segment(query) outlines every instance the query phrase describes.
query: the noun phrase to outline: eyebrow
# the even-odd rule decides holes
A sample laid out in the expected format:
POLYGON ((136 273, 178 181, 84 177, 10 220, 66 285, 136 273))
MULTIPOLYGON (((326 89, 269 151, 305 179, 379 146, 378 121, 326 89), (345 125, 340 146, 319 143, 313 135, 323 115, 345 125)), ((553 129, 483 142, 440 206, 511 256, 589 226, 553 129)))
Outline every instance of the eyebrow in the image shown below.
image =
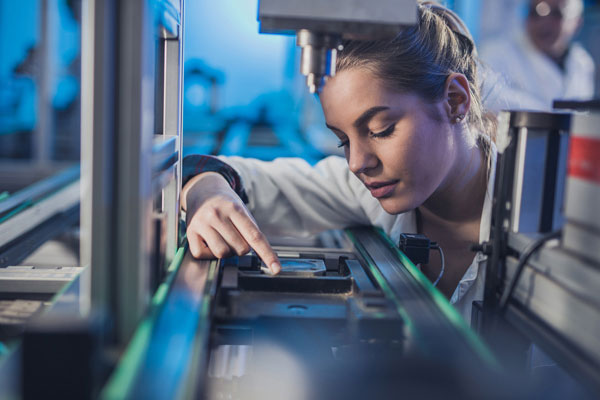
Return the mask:
MULTIPOLYGON (((361 116, 356 119, 353 123, 353 127, 359 127, 364 125, 370 121, 375 115, 382 111, 389 110, 390 108, 386 106, 375 106, 370 108, 361 114, 361 116)), ((329 129, 333 130, 342 131, 337 128, 326 123, 326 125, 329 129)))
POLYGON ((364 125, 370 121, 375 115, 382 111, 387 110, 390 108, 386 106, 374 106, 376 107, 372 107, 364 112, 363 113, 360 117, 355 120, 353 124, 354 127, 359 127, 364 125))

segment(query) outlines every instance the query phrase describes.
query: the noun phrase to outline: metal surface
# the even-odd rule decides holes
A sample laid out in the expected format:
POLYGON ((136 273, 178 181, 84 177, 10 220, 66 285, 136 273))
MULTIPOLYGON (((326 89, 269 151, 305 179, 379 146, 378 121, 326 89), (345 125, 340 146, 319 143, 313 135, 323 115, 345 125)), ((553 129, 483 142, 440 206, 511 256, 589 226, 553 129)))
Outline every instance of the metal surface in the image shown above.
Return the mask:
MULTIPOLYGON (((0 268, 12 265, 17 265, 28 257, 39 247, 49 240, 75 227, 79 219, 79 205, 77 204, 66 209, 56 213, 32 225, 30 229, 24 232, 12 241, 4 246, 0 247, 0 268)), ((7 222, 1 226, 7 227, 11 225, 7 222)))
POLYGON ((198 370, 202 370, 206 356, 203 352, 207 345, 209 326, 209 314, 216 288, 219 262, 215 260, 195 260, 187 251, 183 260, 175 258, 174 262, 179 265, 174 267, 172 284, 158 291, 153 301, 154 306, 148 318, 141 323, 123 360, 109 382, 102 395, 104 399, 127 398, 162 399, 167 398, 189 398, 196 395, 198 387, 202 387, 203 377, 194 373, 198 370))
POLYGON ((46 196, 61 189, 67 184, 72 182, 78 179, 80 174, 80 170, 79 166, 73 166, 62 171, 57 174, 28 186, 21 190, 10 195, 7 199, 0 201, 0 221, 10 212, 25 203, 32 204, 46 196))
POLYGON ((40 53, 39 57, 40 61, 39 71, 41 71, 39 78, 39 92, 37 96, 37 110, 38 116, 34 133, 32 154, 34 161, 41 165, 47 165, 51 159, 52 147, 52 136, 54 133, 54 119, 52 103, 53 84, 56 78, 55 57, 52 47, 55 41, 55 28, 53 25, 53 12, 51 12, 52 2, 49 0, 41 0, 40 20, 41 22, 40 31, 42 32, 40 42, 40 53))
POLYGON ((49 268, 25 266, 12 266, 5 268, 0 268, 0 293, 6 294, 13 293, 35 293, 54 294, 60 291, 64 285, 73 280, 82 270, 80 267, 53 267, 49 268))
POLYGON ((570 115, 558 113, 526 112, 510 112, 508 131, 509 140, 517 147, 509 147, 508 152, 516 151, 514 165, 507 165, 507 173, 511 174, 512 187, 512 198, 508 198, 512 212, 511 221, 511 232, 549 232, 559 228, 563 225, 562 211, 566 172, 566 164, 568 145, 568 136, 571 120, 570 115))
POLYGON ((324 86, 327 76, 335 76, 335 71, 337 56, 337 51, 342 49, 341 40, 341 36, 337 34, 325 34, 312 32, 305 29, 300 29, 297 34, 297 45, 302 48, 300 66, 300 72, 307 77, 307 83, 310 93, 317 93, 324 86))
MULTIPOLYGON (((415 387, 430 386, 430 382, 414 383, 385 362, 379 367, 377 360, 395 361, 412 369, 412 356, 431 367, 445 365, 449 359, 456 370, 495 371, 495 363, 483 344, 477 340, 453 308, 410 263, 379 230, 370 229, 352 230, 351 237, 360 254, 334 249, 330 252, 314 247, 309 254, 304 247, 279 252, 291 260, 306 258, 318 259, 326 268, 326 275, 308 277, 282 276, 271 277, 261 273, 259 259, 253 255, 208 261, 195 260, 180 248, 166 280, 157 290, 148 316, 140 325, 102 394, 101 398, 221 398, 238 385, 248 385, 249 391, 237 392, 237 398, 253 398, 253 393, 263 393, 266 398, 278 392, 267 383, 274 377, 264 370, 283 368, 278 364, 263 364, 261 359, 268 356, 269 350, 284 346, 297 363, 306 363, 313 375, 304 384, 309 393, 325 393, 337 387, 334 381, 324 381, 324 376, 346 380, 358 373, 354 368, 369 368, 363 361, 375 368, 384 368, 388 377, 385 384, 391 387, 399 380, 415 387), (214 371, 223 345, 250 345, 252 358, 241 363, 248 368, 231 387, 218 385, 222 375, 209 374, 209 329, 213 351, 210 362, 214 371), (352 357, 345 361, 343 353, 352 357)), ((453 381, 449 387, 459 393, 462 389, 453 381)), ((306 398, 332 398, 327 395, 306 398)))
POLYGON ((301 61, 301 73, 307 77, 307 85, 311 93, 319 92, 328 77, 335 75, 336 52, 342 49, 341 44, 342 38, 364 39, 374 39, 392 37, 398 33, 403 25, 412 25, 416 23, 416 0, 379 0, 366 3, 354 0, 331 0, 327 1, 309 0, 300 2, 292 0, 260 0, 258 14, 261 33, 270 33, 297 34, 297 45, 302 48, 301 61))
POLYGON ((116 343, 123 343, 129 338, 149 301, 149 268, 151 239, 149 226, 151 222, 151 158, 154 106, 155 26, 149 2, 144 0, 121 2, 110 0, 90 0, 83 3, 82 106, 82 232, 81 249, 82 265, 92 265, 92 298, 97 309, 109 311, 114 317, 116 343))
MULTIPOLYGON (((512 297, 512 302, 505 316, 510 323, 525 335, 529 337, 574 376, 578 377, 596 389, 600 391, 600 348, 597 343, 600 333, 600 295, 597 288, 600 283, 600 275, 596 266, 566 252, 558 246, 544 248, 531 259, 524 270, 512 297)), ((509 237, 509 247, 516 249, 523 249, 534 239, 530 236, 512 233, 509 237)), ((518 259, 507 256, 505 284, 512 278, 518 259)))
POLYGON ((581 111, 591 111, 593 110, 600 111, 600 99, 596 98, 596 99, 584 101, 568 100, 555 100, 553 103, 553 108, 558 109, 563 109, 581 111))
POLYGON ((166 215, 166 233, 165 266, 170 264, 179 245, 179 230, 180 191, 182 186, 182 166, 183 142, 182 133, 183 93, 182 89, 183 85, 184 29, 185 4, 176 0, 170 0, 171 6, 177 9, 180 19, 180 34, 175 38, 167 39, 162 41, 159 53, 163 58, 161 63, 162 67, 157 69, 163 73, 157 78, 163 81, 158 86, 157 98, 162 102, 162 111, 157 113, 157 121, 161 122, 162 128, 161 135, 166 138, 173 138, 175 142, 175 150, 177 154, 176 164, 173 173, 173 177, 165 187, 162 198, 162 206, 160 211, 166 215))
POLYGON ((495 358, 483 343, 468 326, 458 312, 431 283, 389 239, 384 233, 373 228, 351 229, 347 231, 358 251, 368 263, 372 274, 391 300, 395 302, 408 327, 412 330, 417 342, 425 354, 433 354, 437 357, 455 357, 463 362, 467 359, 471 362, 476 359, 487 367, 497 368, 495 358))
MULTIPOLYGON (((567 140, 566 134, 569 130, 571 118, 569 114, 516 111, 502 113, 500 117, 505 124, 500 125, 504 132, 500 132, 499 136, 502 140, 497 159, 496 176, 494 187, 493 225, 491 231, 492 253, 488 262, 484 298, 484 308, 489 315, 493 315, 503 276, 503 260, 507 253, 507 236, 509 232, 542 232, 560 227, 562 222, 560 215, 564 190, 567 140), (543 179, 539 178, 539 167, 543 169, 543 179), (537 159, 538 163, 530 163, 529 158, 537 159), (533 146, 532 140, 538 140, 537 146, 533 146), (532 190, 531 186, 535 186, 537 190, 532 190)), ((488 322, 484 322, 485 329, 489 328, 488 322)))
POLYGON ((160 31, 160 37, 165 38, 177 38, 183 30, 181 27, 183 18, 182 7, 179 0, 155 0, 155 13, 160 26, 159 33, 160 31))
POLYGON ((113 187, 116 207, 113 216, 116 230, 113 245, 117 255, 113 265, 118 304, 115 311, 118 340, 123 343, 133 332, 150 299, 149 267, 152 239, 149 234, 152 208, 150 162, 153 128, 154 90, 153 86, 155 61, 154 32, 152 22, 152 11, 147 0, 117 2, 119 9, 118 19, 119 23, 117 82, 119 93, 117 107, 117 127, 115 160, 118 166, 117 181, 113 187))
MULTIPOLYGON (((541 234, 561 226, 562 219, 557 218, 557 210, 561 208, 562 194, 564 183, 567 135, 572 120, 569 114, 511 112, 507 131, 507 146, 499 153, 495 186, 492 234, 492 255, 488 261, 484 302, 483 333, 504 362, 514 363, 515 368, 525 365, 524 351, 532 342, 550 356, 562 369, 597 392, 600 388, 600 349, 597 338, 600 334, 600 299, 597 288, 600 283, 600 271, 597 266, 555 244, 548 243, 529 259, 511 295, 505 314, 497 310, 498 299, 515 275, 519 261, 528 246, 541 234), (533 201, 537 217, 529 231, 523 221, 523 213, 514 210, 522 206, 533 201), (543 138, 541 151, 525 150, 525 131, 529 141, 535 136, 543 138), (525 198, 526 184, 540 186, 539 201, 525 198), (538 157, 544 154, 540 168, 534 168, 527 158, 538 157), (534 182, 521 178, 526 174, 537 177, 534 182)), ((560 383, 564 378, 559 374, 553 379, 560 383)))
MULTIPOLYGON (((43 312, 47 317, 58 316, 67 314, 74 315, 83 315, 88 307, 86 306, 82 307, 81 301, 84 299, 88 290, 88 282, 91 274, 89 268, 77 268, 81 271, 72 280, 62 286, 62 287, 48 302, 43 312)), ((4 357, 0 357, 0 398, 5 399, 19 399, 23 398, 22 387, 22 348, 21 343, 17 342, 12 345, 8 354, 4 357)), ((65 376, 65 379, 71 379, 71 376, 65 376)))
POLYGON ((63 213, 78 205, 80 197, 80 186, 79 181, 69 184, 69 185, 43 200, 27 208, 0 224, 0 249, 2 249, 26 233, 34 229, 39 225, 58 214, 63 213))
POLYGON ((114 289, 110 280, 110 266, 113 262, 112 241, 114 218, 111 214, 113 205, 114 164, 112 154, 115 143, 114 133, 115 115, 114 100, 116 93, 114 64, 115 58, 113 52, 116 33, 116 3, 111 0, 87 0, 82 2, 82 26, 81 153, 81 221, 80 226, 81 236, 80 247, 81 263, 84 267, 95 265, 92 272, 93 278, 92 298, 96 308, 110 310, 110 299, 114 289))
POLYGON ((29 160, 9 159, 2 159, 0 162, 0 190, 14 193, 43 180, 60 173, 62 171, 73 166, 73 162, 53 162, 47 165, 35 164, 30 163, 29 160))
POLYGON ((300 29, 308 29, 316 32, 331 33, 345 33, 355 35, 363 35, 371 37, 379 35, 389 36, 395 34, 401 25, 410 25, 416 23, 416 1, 412 0, 380 0, 367 2, 352 0, 331 0, 327 1, 309 0, 299 2, 292 0, 260 0, 259 5, 260 32, 271 33, 292 33, 300 29))
POLYGON ((512 206, 512 214, 511 219, 513 223, 511 227, 513 232, 518 232, 520 227, 519 225, 521 213, 523 184, 524 180, 525 160, 525 156, 527 152, 527 138, 528 128, 519 128, 519 132, 516 138, 517 141, 513 182, 512 199, 510 199, 512 206))
POLYGON ((177 163, 179 157, 177 145, 177 137, 166 137, 155 135, 152 151, 152 175, 155 176, 168 169, 172 166, 177 163))

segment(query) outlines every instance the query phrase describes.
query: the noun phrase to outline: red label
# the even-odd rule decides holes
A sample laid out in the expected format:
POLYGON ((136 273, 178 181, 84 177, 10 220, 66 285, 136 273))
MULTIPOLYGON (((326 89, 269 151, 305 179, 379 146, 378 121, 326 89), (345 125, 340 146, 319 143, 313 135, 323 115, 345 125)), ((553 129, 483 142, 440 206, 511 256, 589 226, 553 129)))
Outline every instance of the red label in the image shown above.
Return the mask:
POLYGON ((578 178, 594 182, 595 183, 600 184, 600 139, 572 136, 570 139, 570 147, 568 165, 568 175, 572 177, 578 178))

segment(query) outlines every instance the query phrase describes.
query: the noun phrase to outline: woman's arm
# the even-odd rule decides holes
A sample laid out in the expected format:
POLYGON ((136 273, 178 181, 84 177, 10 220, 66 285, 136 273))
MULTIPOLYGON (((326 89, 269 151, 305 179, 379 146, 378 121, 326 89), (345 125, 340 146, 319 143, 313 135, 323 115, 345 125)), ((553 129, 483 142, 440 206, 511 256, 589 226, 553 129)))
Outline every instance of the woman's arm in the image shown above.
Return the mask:
POLYGON ((258 226, 265 232, 275 235, 309 235, 323 230, 370 223, 363 206, 368 204, 369 211, 378 206, 376 200, 371 197, 360 181, 351 174, 344 159, 333 157, 323 160, 314 167, 299 159, 284 159, 268 162, 234 157, 217 159, 205 156, 189 156, 184 159, 184 187, 182 195, 182 207, 187 210, 188 238, 192 254, 197 257, 222 257, 233 253, 244 254, 252 247, 267 265, 276 264, 271 270, 278 270, 277 258, 258 226))
POLYGON ((324 159, 312 166, 300 158, 283 158, 268 162, 237 157, 220 157, 236 170, 241 178, 248 199, 247 206, 263 231, 269 235, 307 236, 330 229, 340 229, 352 225, 371 224, 370 219, 364 209, 380 208, 378 203, 359 180, 350 172, 346 160, 340 157, 331 156, 324 159))

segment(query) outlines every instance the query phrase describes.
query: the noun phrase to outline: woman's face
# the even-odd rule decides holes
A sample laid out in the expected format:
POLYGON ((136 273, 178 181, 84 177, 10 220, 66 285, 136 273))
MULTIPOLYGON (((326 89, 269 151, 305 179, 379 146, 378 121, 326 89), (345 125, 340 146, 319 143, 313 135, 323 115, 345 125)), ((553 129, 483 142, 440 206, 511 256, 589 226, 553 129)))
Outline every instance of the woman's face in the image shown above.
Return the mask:
POLYGON ((450 124, 442 102, 432 104, 426 102, 417 95, 398 93, 387 88, 383 82, 364 69, 352 69, 342 71, 329 80, 323 89, 320 97, 327 125, 341 141, 350 169, 365 185, 388 213, 397 214, 414 209, 422 204, 447 181, 457 155, 455 134, 450 124))

